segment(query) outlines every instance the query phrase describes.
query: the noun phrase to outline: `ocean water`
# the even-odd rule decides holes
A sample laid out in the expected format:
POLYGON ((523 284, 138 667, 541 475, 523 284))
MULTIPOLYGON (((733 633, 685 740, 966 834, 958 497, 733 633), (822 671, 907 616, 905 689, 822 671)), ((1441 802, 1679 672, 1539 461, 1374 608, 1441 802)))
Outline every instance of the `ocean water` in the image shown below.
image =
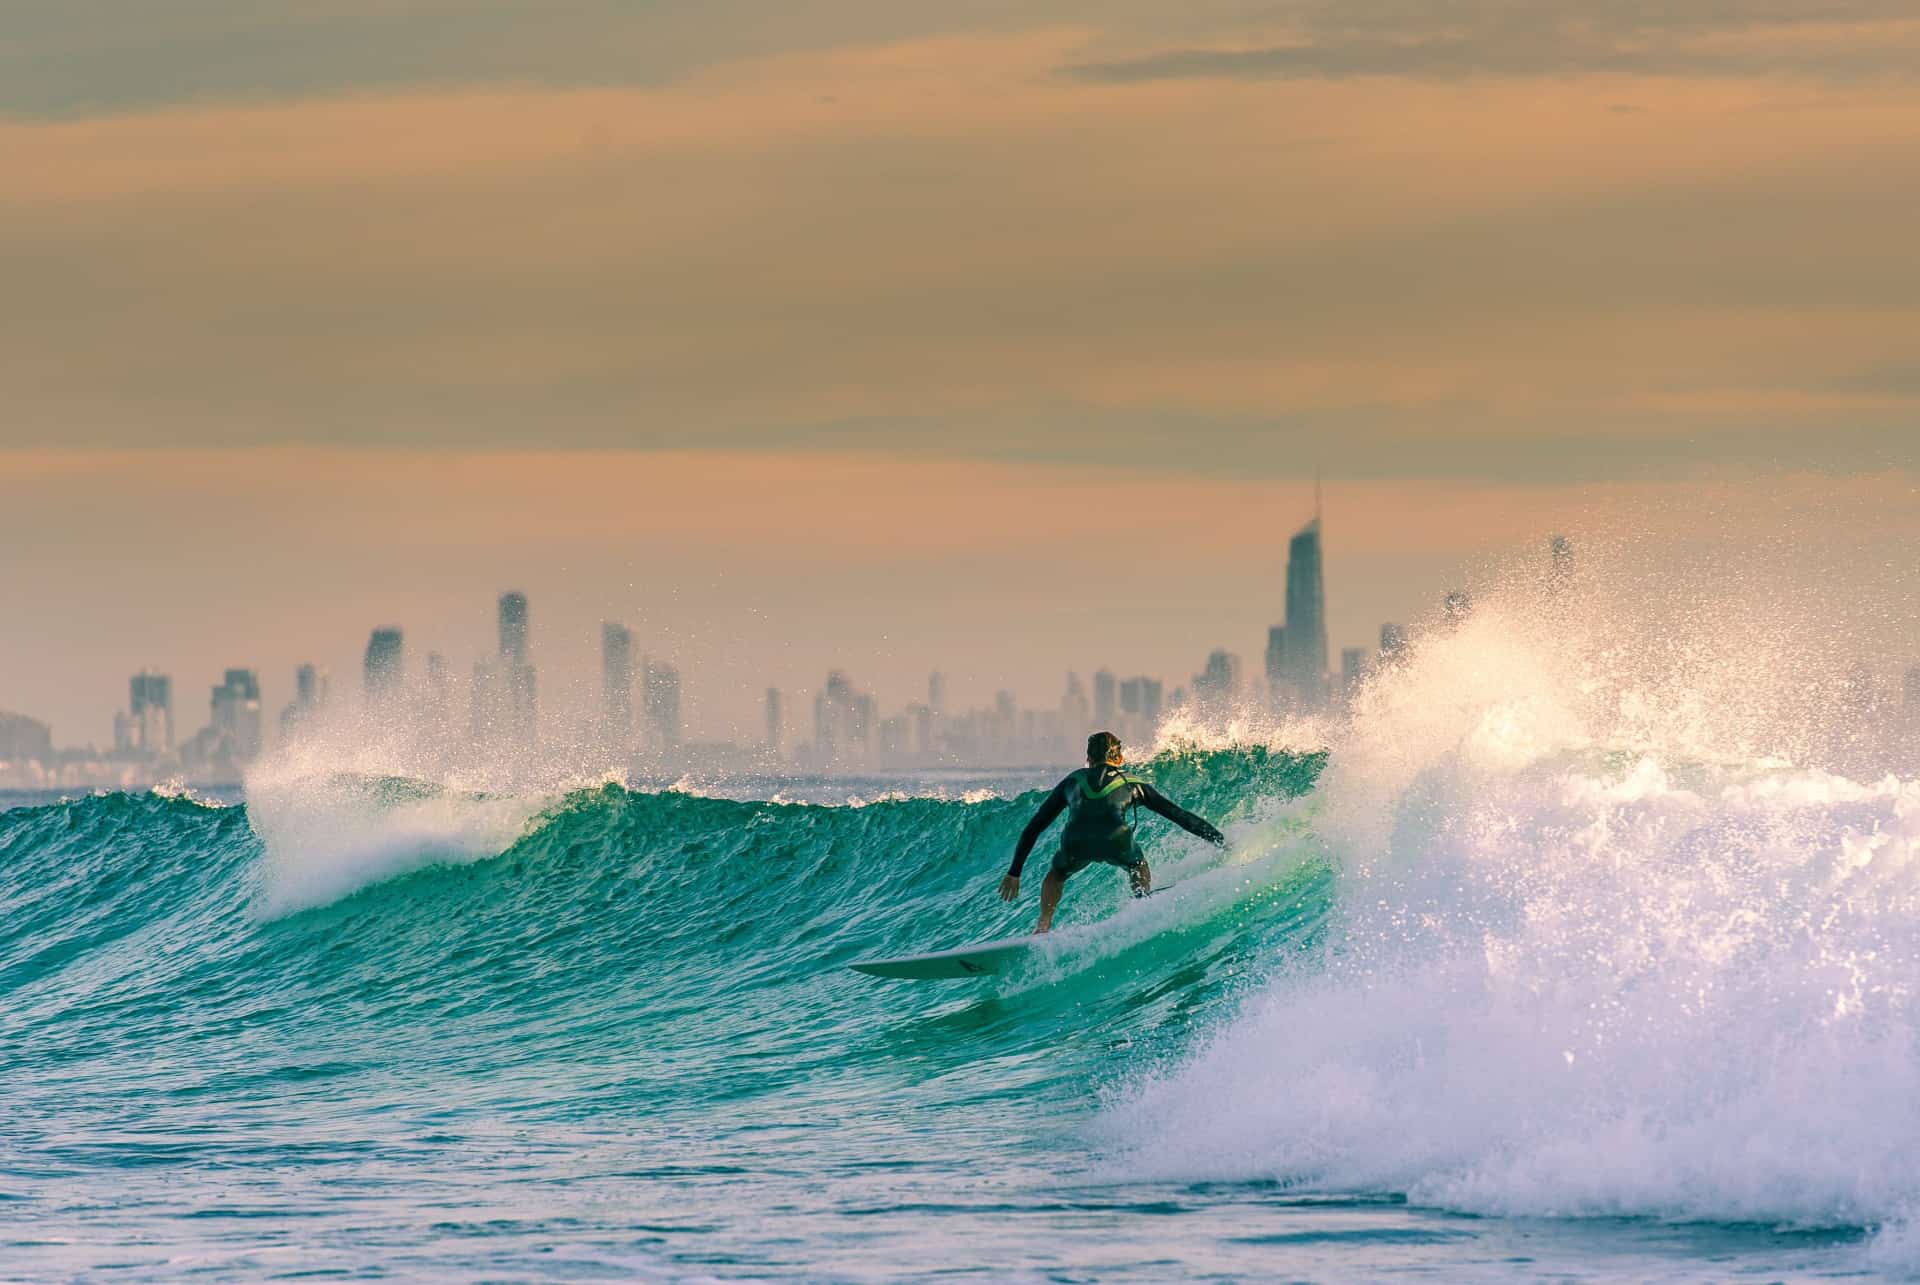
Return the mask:
POLYGON ((1894 739, 1839 738, 1776 753, 1761 734, 1794 710, 1720 681, 1685 648, 1611 667, 1562 620, 1547 640, 1497 604, 1370 683, 1337 728, 1175 728, 1140 772, 1228 831, 1225 853, 1150 821, 1142 831, 1166 894, 1131 903, 1104 870, 1076 878, 1050 948, 1018 975, 948 984, 889 982, 848 972, 847 961, 1022 932, 1035 906, 1002 907, 993 889, 1044 780, 652 789, 601 781, 495 790, 314 759, 263 767, 238 801, 159 793, 13 799, 0 815, 0 1264, 4 1279, 885 1280, 1693 1280, 1908 1277, 1920 1269, 1920 1075, 1920 784, 1894 739))

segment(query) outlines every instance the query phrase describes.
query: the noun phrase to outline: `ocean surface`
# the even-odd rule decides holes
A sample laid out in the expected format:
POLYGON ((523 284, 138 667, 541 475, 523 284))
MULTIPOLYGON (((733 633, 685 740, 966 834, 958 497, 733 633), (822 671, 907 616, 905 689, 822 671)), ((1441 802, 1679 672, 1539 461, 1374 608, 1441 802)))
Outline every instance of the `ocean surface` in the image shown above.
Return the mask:
POLYGON ((655 789, 601 782, 514 792, 342 768, 263 770, 237 800, 174 792, 4 799, 0 830, 0 1279, 216 1280, 321 1277, 471 1280, 1701 1280, 1907 1277, 1920 1267, 1919 780, 1909 773, 1683 751, 1647 728, 1596 738, 1589 691, 1475 659, 1362 697, 1352 722, 1309 749, 1242 733, 1171 741, 1136 770, 1228 831, 1224 853, 1147 818, 1142 834, 1165 894, 1130 903, 1114 871, 1075 879, 1051 944, 1022 974, 956 983, 894 983, 849 972, 848 961, 1007 935, 1029 927, 1034 895, 1005 908, 994 887, 1047 778, 655 789))

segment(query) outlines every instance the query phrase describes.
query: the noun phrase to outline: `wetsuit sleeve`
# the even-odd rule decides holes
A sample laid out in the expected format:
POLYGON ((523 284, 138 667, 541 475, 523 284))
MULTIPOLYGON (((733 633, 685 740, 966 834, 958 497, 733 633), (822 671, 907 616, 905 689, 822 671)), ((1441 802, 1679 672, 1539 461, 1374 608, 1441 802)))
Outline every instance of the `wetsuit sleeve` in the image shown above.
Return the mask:
POLYGON ((1019 840, 1009 873, 1016 878, 1020 875, 1026 861, 1039 837, 1047 828, 1066 808, 1067 802, 1063 783, 1051 792, 1024 829, 1019 840))
POLYGON ((1168 800, 1149 784, 1140 783, 1140 803, 1152 811, 1193 834, 1217 845, 1225 846, 1225 838, 1217 828, 1204 819, 1182 808, 1168 800))

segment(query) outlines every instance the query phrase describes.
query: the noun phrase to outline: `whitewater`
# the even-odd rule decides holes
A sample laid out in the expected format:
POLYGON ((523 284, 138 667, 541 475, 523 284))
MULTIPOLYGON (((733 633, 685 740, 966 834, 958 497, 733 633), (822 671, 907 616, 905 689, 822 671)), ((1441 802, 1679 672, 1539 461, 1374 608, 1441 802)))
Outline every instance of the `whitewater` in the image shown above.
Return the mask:
POLYGON ((1912 728, 1865 697, 1841 658, 1779 611, 1628 586, 1510 586, 1369 676, 1340 720, 1275 726, 1256 717, 1171 724, 1139 773, 1228 832, 1224 853, 1162 825, 1141 832, 1166 894, 1133 904, 1098 870, 1075 879, 1049 947, 1013 977, 941 985, 875 981, 845 963, 1025 931, 1034 910, 993 896, 1015 838, 1053 774, 960 782, 643 784, 573 772, 543 782, 477 781, 369 751, 366 736, 262 763, 237 801, 176 792, 10 800, 0 829, 0 1274, 10 1279, 226 1280, 318 1275, 415 1279, 1368 1279, 1411 1272, 1451 1280, 1907 1277, 1920 1270, 1920 789, 1912 728))

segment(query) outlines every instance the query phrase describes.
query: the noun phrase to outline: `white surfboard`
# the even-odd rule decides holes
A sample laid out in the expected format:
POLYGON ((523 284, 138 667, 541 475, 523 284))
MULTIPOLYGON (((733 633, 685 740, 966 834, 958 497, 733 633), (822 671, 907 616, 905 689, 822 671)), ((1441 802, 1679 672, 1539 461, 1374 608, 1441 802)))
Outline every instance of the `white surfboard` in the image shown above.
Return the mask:
MULTIPOLYGON (((1032 934, 926 953, 894 958, 853 962, 848 965, 853 970, 881 977, 908 979, 957 979, 990 975, 1005 972, 1041 948, 1049 935, 1032 934)), ((1152 896, 1169 890, 1175 885, 1167 884, 1155 888, 1147 895, 1152 896)), ((1071 934, 1079 928, 1070 928, 1062 931, 1071 934)))
POLYGON ((954 979, 990 975, 1002 972, 1040 947, 1041 935, 1028 935, 897 958, 854 962, 847 965, 854 970, 881 977, 912 979, 954 979))

